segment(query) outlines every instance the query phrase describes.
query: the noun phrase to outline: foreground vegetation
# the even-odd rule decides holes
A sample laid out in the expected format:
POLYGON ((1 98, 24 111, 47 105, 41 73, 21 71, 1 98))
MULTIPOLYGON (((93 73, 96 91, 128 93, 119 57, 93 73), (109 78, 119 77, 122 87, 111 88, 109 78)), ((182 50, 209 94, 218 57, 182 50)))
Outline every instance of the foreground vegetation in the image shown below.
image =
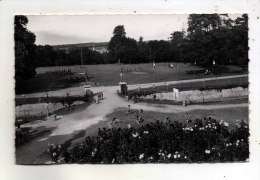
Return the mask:
POLYGON ((210 117, 202 119, 197 119, 194 121, 187 119, 187 123, 180 123, 176 121, 167 120, 164 122, 157 121, 154 123, 150 123, 136 127, 120 128, 114 128, 110 129, 104 128, 98 130, 98 136, 94 137, 87 136, 84 143, 75 145, 74 147, 68 150, 60 145, 49 144, 49 150, 52 160, 57 163, 104 163, 108 164, 113 163, 119 164, 124 163, 171 163, 184 162, 188 163, 195 162, 220 162, 243 161, 247 160, 249 156, 249 149, 248 138, 249 134, 248 125, 242 121, 237 121, 235 129, 230 129, 228 123, 222 121, 218 121, 210 117))

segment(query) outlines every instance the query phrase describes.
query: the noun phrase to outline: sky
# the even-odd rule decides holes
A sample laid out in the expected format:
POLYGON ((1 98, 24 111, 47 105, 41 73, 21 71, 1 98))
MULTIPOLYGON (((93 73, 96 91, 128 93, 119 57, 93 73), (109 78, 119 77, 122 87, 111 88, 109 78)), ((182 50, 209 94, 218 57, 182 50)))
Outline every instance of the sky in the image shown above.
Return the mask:
POLYGON ((141 35, 146 40, 167 40, 174 31, 179 31, 184 28, 186 31, 187 27, 188 15, 182 15, 172 14, 170 15, 33 15, 27 16, 29 21, 27 25, 27 28, 36 35, 36 45, 44 45, 48 44, 51 45, 70 44, 94 42, 108 42, 113 34, 113 29, 118 25, 124 25, 127 37, 130 37, 138 40, 141 35))
POLYGON ((48 44, 50 45, 69 44, 93 42, 108 42, 112 36, 114 28, 118 25, 124 25, 127 37, 130 37, 138 40, 141 35, 145 40, 166 40, 170 35, 173 32, 187 27, 187 21, 188 15, 57 15, 53 16, 41 15, 33 16, 28 16, 29 21, 27 28, 36 35, 36 45, 44 45, 48 44))

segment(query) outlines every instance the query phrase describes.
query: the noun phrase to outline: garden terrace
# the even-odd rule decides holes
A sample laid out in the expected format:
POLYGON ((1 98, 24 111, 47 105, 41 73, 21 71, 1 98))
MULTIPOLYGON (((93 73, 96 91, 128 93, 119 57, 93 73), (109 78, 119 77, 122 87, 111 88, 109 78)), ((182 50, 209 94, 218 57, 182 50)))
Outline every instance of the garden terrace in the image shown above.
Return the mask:
POLYGON ((49 144, 49 150, 52 160, 57 163, 101 163, 110 164, 114 163, 118 164, 127 163, 183 163, 206 162, 222 162, 245 161, 249 158, 249 149, 248 138, 249 134, 248 125, 242 121, 237 121, 235 129, 231 130, 225 121, 218 121, 210 117, 201 119, 189 120, 185 123, 170 120, 163 122, 158 120, 154 123, 145 124, 137 127, 119 128, 110 128, 112 129, 103 128, 98 130, 98 135, 94 137, 87 136, 84 142, 76 145, 69 150, 64 146, 56 146, 53 144, 49 144))

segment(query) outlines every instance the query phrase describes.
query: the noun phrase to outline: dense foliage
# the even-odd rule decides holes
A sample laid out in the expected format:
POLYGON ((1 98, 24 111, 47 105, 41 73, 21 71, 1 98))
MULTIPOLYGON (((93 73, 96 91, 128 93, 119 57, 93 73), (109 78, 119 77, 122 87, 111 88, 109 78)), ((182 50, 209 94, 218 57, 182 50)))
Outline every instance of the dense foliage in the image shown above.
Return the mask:
POLYGON ((39 45, 38 45, 36 49, 36 62, 38 67, 51 66, 59 66, 70 65, 91 64, 102 64, 107 63, 106 56, 107 55, 92 50, 87 47, 77 48, 72 48, 68 51, 61 49, 54 49, 52 46, 48 45, 43 46, 39 45))
POLYGON ((71 149, 67 150, 61 146, 49 145, 49 151, 53 161, 60 163, 146 163, 161 163, 184 162, 218 162, 245 161, 249 156, 249 149, 248 138, 249 134, 248 125, 242 121, 237 121, 235 129, 231 129, 228 123, 224 122, 223 120, 219 122, 209 117, 202 120, 197 119, 193 122, 187 119, 187 123, 183 124, 166 118, 165 122, 156 121, 156 122, 138 126, 138 127, 99 129, 97 137, 86 137, 84 143, 76 145, 71 149))
POLYGON ((36 39, 35 35, 31 32, 27 30, 27 27, 28 19, 26 16, 18 15, 19 16, 15 16, 14 23, 15 31, 14 35, 15 45, 15 77, 16 81, 20 80, 21 79, 28 79, 34 77, 36 73, 35 68, 36 68, 34 60, 35 58, 35 39, 36 39))

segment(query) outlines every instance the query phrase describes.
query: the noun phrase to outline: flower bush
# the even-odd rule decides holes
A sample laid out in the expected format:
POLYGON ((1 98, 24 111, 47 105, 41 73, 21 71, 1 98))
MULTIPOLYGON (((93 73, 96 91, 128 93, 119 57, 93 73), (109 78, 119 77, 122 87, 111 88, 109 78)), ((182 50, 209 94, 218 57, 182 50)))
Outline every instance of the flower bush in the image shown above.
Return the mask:
POLYGON ((217 120, 210 118, 198 119, 194 121, 189 120, 187 123, 183 124, 177 121, 164 123, 160 121, 143 125, 138 127, 114 128, 110 129, 104 128, 98 130, 98 135, 94 137, 87 136, 84 143, 75 145, 71 150, 59 150, 59 148, 53 148, 50 152, 53 160, 57 162, 60 158, 65 163, 107 163, 105 164, 115 163, 119 164, 124 163, 180 163, 184 162, 188 163, 197 162, 222 162, 245 161, 249 158, 249 145, 248 141, 249 133, 248 125, 242 121, 237 121, 235 129, 230 128, 228 124, 222 120, 219 123, 217 120), (52 154, 56 152, 55 156, 52 154))

